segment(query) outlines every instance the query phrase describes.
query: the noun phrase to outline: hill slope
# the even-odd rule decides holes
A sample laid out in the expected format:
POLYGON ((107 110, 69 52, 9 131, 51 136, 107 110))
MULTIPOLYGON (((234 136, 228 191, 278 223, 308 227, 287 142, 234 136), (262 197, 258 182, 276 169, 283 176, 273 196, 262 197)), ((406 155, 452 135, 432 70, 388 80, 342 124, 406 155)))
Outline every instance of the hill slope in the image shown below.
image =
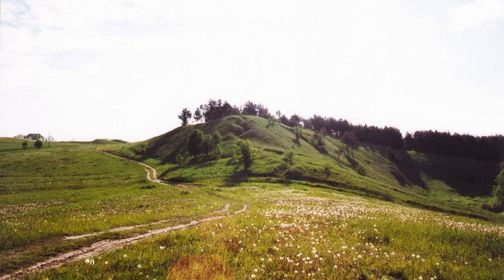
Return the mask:
POLYGON ((492 184, 499 171, 499 163, 468 158, 426 154, 362 144, 352 152, 338 139, 329 136, 325 136, 325 151, 320 151, 313 143, 314 131, 304 129, 301 139, 297 141, 292 128, 277 123, 271 127, 264 118, 248 116, 230 116, 206 123, 180 127, 165 134, 136 144, 117 152, 155 165, 163 180, 230 185, 243 181, 278 181, 286 183, 292 180, 303 181, 311 185, 336 188, 389 200, 419 205, 426 207, 478 216, 495 217, 495 215, 480 209, 481 204, 486 201, 491 193, 492 184), (202 160, 188 159, 187 164, 179 165, 174 163, 177 155, 185 151, 188 137, 197 128, 208 134, 218 132, 223 136, 223 157, 217 160, 202 160), (237 159, 233 156, 235 144, 239 139, 247 139, 253 148, 255 160, 249 173, 244 173, 237 159), (294 155, 292 164, 288 165, 283 160, 290 151, 294 155))

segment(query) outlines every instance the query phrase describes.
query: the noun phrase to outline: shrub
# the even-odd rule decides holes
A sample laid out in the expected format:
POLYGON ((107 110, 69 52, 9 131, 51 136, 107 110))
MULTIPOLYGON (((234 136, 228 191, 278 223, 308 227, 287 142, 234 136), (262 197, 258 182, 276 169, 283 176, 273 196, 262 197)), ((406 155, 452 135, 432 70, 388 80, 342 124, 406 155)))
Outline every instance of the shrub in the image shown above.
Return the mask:
POLYGON ((352 131, 348 131, 344 133, 342 137, 342 141, 346 146, 348 152, 349 148, 351 151, 352 156, 353 154, 354 148, 357 147, 358 141, 356 134, 352 131))
POLYGON ((182 153, 178 153, 175 158, 175 163, 179 165, 181 165, 185 164, 186 160, 186 156, 185 153, 181 152, 182 153))
POLYGON ((327 153, 327 151, 325 147, 325 136, 323 132, 321 131, 317 131, 314 135, 312 140, 314 145, 316 149, 323 153, 327 153))
POLYGON ((289 169, 289 165, 287 163, 283 162, 281 162, 276 168, 275 166, 274 172, 277 174, 283 174, 285 172, 289 169))
POLYGON ((302 137, 303 136, 302 129, 300 126, 296 126, 293 130, 294 135, 295 133, 296 143, 299 144, 300 142, 300 140, 302 137))
POLYGON ((34 144, 34 147, 38 149, 42 148, 43 144, 43 142, 39 139, 40 140, 36 140, 34 144))
POLYGON ((248 141, 242 141, 238 142, 239 151, 244 168, 245 171, 248 171, 250 168, 253 162, 253 159, 251 149, 249 144, 248 141))
POLYGON ((294 155, 292 151, 288 151, 290 152, 287 152, 282 160, 289 166, 293 165, 294 163, 294 155))
POLYGON ((199 155, 202 151, 202 145, 204 138, 203 132, 201 130, 197 129, 193 131, 189 137, 188 143, 187 144, 187 148, 188 150, 191 155, 195 156, 199 155))
POLYGON ((484 209, 489 210, 495 212, 500 212, 504 211, 504 168, 503 168, 497 177, 495 183, 492 194, 493 194, 493 198, 491 203, 485 203, 483 206, 484 209))
POLYGON ((303 179, 304 175, 305 175, 306 171, 303 166, 298 165, 294 165, 290 167, 285 174, 287 178, 294 179, 303 179))
POLYGON ((26 141, 25 140, 22 144, 22 148, 25 149, 28 147, 28 142, 26 141))
POLYGON ((277 120, 272 116, 271 115, 268 119, 268 123, 266 127, 267 128, 275 127, 274 126, 277 120))
POLYGON ((326 178, 329 178, 331 176, 332 172, 330 167, 329 166, 325 166, 324 169, 324 174, 326 178))

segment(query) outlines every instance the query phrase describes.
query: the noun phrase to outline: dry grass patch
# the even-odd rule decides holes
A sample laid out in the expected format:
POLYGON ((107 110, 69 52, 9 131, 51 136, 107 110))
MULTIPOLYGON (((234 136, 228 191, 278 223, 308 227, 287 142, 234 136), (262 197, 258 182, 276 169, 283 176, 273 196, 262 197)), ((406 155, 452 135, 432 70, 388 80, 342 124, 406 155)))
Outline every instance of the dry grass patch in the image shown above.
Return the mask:
POLYGON ((232 275, 231 271, 225 262, 218 256, 188 256, 180 258, 173 266, 168 273, 167 279, 172 280, 184 279, 205 280, 213 280, 232 279, 232 275))

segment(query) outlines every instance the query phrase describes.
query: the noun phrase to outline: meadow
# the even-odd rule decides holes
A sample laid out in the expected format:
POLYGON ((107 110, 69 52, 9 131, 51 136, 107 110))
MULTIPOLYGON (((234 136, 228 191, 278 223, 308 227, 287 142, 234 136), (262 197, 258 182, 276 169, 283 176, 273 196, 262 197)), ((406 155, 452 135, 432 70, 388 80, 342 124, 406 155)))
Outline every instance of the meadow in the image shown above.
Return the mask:
MULTIPOLYGON (((319 153, 310 144, 311 131, 304 131, 305 140, 293 145, 292 132, 281 126, 264 131, 262 120, 252 119, 252 123, 239 122, 251 141, 255 160, 249 173, 244 173, 232 151, 237 138, 227 135, 223 144, 223 158, 210 161, 191 161, 181 166, 167 160, 190 131, 180 131, 139 143, 128 144, 115 141, 79 142, 57 142, 48 147, 22 149, 20 140, 0 138, 0 279, 329 279, 501 279, 504 274, 504 228, 501 215, 481 210, 480 205, 488 196, 466 196, 453 190, 460 180, 443 181, 424 165, 433 169, 449 159, 410 153, 409 157, 420 167, 425 188, 418 187, 411 182, 403 186, 391 173, 398 168, 388 154, 376 147, 359 147, 353 157, 339 159, 335 151, 344 147, 337 139, 327 138, 328 154, 319 153), (308 176, 293 179, 275 172, 289 151, 293 151, 294 161, 308 176), (95 246, 99 249, 45 266, 22 271, 46 260, 72 252, 85 251, 95 246), (148 180, 146 168, 134 160, 153 166, 162 181, 148 180), (323 172, 325 166, 332 167, 329 176, 323 172)), ((202 129, 215 130, 240 129, 227 123, 212 123, 202 129)), ((473 166, 477 163, 465 159, 458 167, 473 166)), ((481 167, 479 178, 487 178, 481 167)))

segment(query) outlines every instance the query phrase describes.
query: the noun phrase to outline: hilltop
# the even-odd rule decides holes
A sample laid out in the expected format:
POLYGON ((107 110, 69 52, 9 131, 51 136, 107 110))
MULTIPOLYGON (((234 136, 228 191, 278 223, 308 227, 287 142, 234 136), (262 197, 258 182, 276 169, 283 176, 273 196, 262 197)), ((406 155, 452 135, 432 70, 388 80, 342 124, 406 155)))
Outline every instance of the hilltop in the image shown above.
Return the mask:
POLYGON ((160 179, 167 181, 200 184, 210 183, 229 186, 242 182, 279 182, 285 184, 300 182, 313 186, 333 188, 363 195, 372 196, 391 201, 416 205, 422 207, 480 217, 491 218, 499 217, 488 211, 481 209, 481 205, 489 199, 495 179, 500 170, 498 161, 476 159, 469 157, 424 153, 398 148, 385 147, 361 142, 355 147, 350 147, 339 138, 324 134, 322 147, 315 143, 318 132, 308 129, 288 126, 278 122, 272 124, 270 120, 256 116, 232 115, 202 123, 179 127, 167 133, 142 142, 122 146, 114 152, 154 165, 160 175, 160 179), (220 158, 192 157, 187 152, 187 140, 196 129, 208 135, 219 133, 223 139, 220 158), (236 156, 236 144, 242 140, 247 140, 252 148, 254 161, 249 171, 244 173, 236 156))

